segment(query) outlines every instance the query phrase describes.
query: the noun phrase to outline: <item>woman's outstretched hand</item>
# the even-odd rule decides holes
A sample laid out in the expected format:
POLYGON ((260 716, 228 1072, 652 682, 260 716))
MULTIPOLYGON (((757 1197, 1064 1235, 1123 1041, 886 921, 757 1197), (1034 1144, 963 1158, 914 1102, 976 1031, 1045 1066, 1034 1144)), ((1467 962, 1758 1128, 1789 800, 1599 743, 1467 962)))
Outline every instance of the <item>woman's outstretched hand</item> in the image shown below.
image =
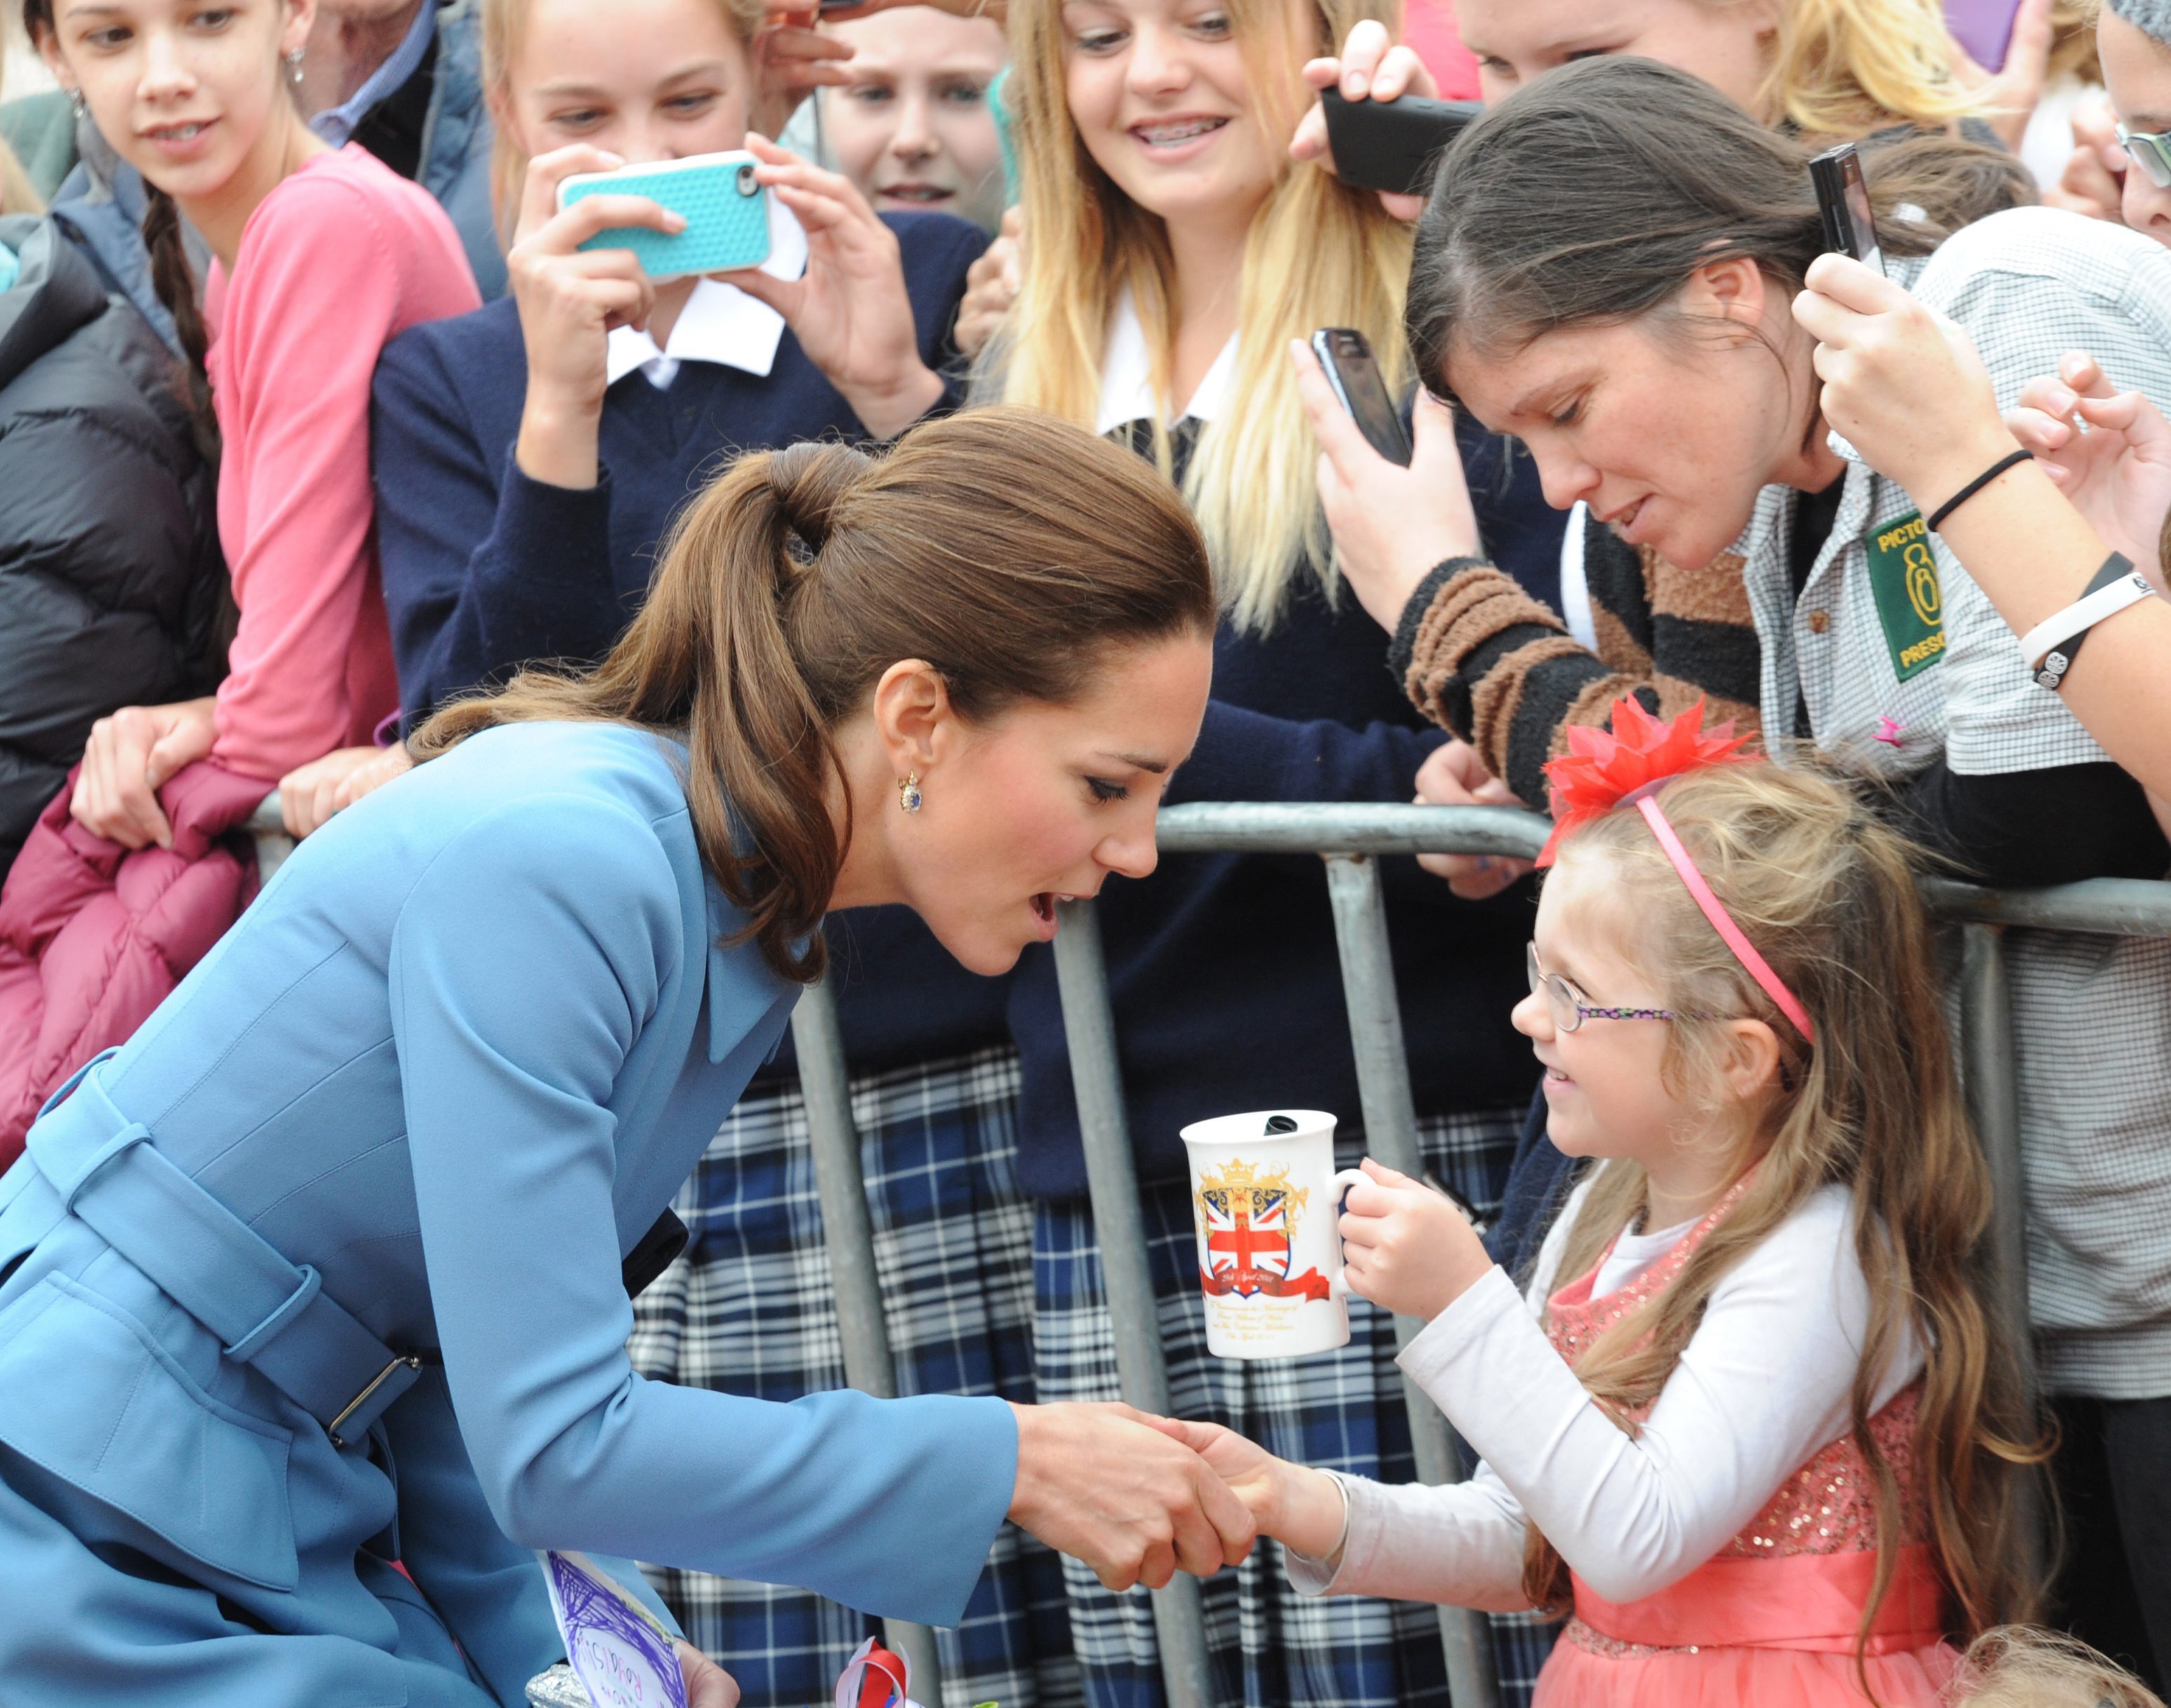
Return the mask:
POLYGON ((2171 426, 2151 400, 2137 391, 2119 393, 2092 356, 2073 351, 2061 358, 2058 374, 2029 381, 2004 418, 2007 427, 2108 544, 2163 585, 2161 538, 2167 512, 2171 512, 2171 426))
MULTIPOLYGON (((1321 91, 1338 86, 1346 99, 1390 101, 1407 94, 1433 99, 1439 91, 1432 74, 1412 49, 1394 44, 1384 24, 1370 19, 1359 21, 1344 41, 1339 56, 1314 59, 1305 65, 1302 74, 1311 87, 1321 91)), ((1298 161, 1315 161, 1330 171, 1336 170, 1328 140, 1323 105, 1316 99, 1299 120, 1289 153, 1298 161)), ((1423 196, 1379 190, 1380 204, 1393 217, 1414 222, 1424 206, 1423 196)))
POLYGON ((2000 415, 1990 377, 1962 329, 1935 314, 1878 270, 1844 255, 1826 253, 1814 262, 1793 305, 1795 320, 1819 342, 1812 361, 1821 383, 1824 423, 1850 442, 1873 469, 1904 487, 1926 516, 2015 446, 2000 415))
POLYGON ((1413 462, 1405 469, 1375 452, 1336 396, 1312 351, 1299 340, 1290 345, 1300 399, 1321 448, 1316 479, 1323 510, 1334 541, 1338 567, 1364 609, 1391 634, 1416 587, 1434 568, 1449 558, 1477 554, 1480 546, 1450 410, 1421 389, 1413 416, 1413 462))
POLYGON ((1197 1453, 1251 1511, 1261 1534, 1273 1536, 1300 1554, 1318 1559, 1330 1555, 1342 1538, 1344 1514, 1342 1494, 1323 1473, 1279 1459, 1244 1437, 1221 1426, 1206 1422, 1151 1418, 1152 1426, 1197 1453))
POLYGON ((1361 1165, 1369 1179, 1349 1188, 1338 1229, 1345 1250, 1345 1271, 1350 1288, 1385 1309, 1429 1320, 1445 1309, 1490 1270, 1493 1261, 1466 1216, 1445 1194, 1368 1158, 1361 1165))
POLYGON ((1084 1561, 1110 1589, 1163 1587, 1179 1568, 1202 1577, 1244 1559, 1256 1538, 1256 1524, 1244 1504, 1195 1452, 1157 1429, 1147 1416, 1120 1403, 1013 1405, 1019 1428, 1018 1465, 1010 1519, 1052 1547, 1084 1561))
POLYGON ((780 279, 755 268, 716 276, 775 308, 789 324, 807 356, 823 372, 876 439, 893 438, 919 419, 942 397, 943 382, 920 360, 912 306, 905 288, 898 241, 849 179, 807 163, 760 135, 748 133, 745 146, 758 158, 757 178, 798 218, 808 238, 808 263, 798 279, 780 279))

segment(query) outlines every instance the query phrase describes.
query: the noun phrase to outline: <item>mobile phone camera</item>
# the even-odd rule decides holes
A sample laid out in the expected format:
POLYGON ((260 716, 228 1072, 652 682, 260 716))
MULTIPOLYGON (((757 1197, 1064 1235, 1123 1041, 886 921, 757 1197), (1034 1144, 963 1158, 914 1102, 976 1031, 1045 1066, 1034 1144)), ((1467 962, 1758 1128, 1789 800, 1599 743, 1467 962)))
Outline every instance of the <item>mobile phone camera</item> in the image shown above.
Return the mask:
POLYGON ((738 195, 749 197, 759 193, 759 186, 757 181, 755 166, 751 163, 742 163, 738 168, 736 175, 736 185, 738 195))

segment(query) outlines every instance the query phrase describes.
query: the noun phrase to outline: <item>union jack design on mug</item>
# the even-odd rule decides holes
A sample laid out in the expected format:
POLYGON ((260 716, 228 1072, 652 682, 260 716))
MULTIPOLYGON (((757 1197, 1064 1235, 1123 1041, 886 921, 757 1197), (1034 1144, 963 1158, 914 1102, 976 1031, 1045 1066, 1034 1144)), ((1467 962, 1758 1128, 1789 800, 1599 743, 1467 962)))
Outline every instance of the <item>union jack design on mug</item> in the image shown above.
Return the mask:
POLYGON ((1291 1188, 1286 1167, 1264 1175, 1242 1159, 1231 1159, 1219 1175, 1204 1175, 1196 1194, 1206 1261, 1201 1282, 1214 1296, 1327 1298, 1330 1283, 1316 1268, 1292 1278, 1290 1272, 1297 1217, 1308 1202, 1309 1190, 1291 1188))

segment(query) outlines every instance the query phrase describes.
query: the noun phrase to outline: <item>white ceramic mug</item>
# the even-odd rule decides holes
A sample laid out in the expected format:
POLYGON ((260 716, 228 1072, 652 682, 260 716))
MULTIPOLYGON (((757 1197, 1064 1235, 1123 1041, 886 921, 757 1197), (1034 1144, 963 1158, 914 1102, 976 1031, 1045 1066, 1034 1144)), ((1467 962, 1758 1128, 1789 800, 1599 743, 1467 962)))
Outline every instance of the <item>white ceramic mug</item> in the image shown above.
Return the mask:
POLYGON ((1342 1194, 1365 1176, 1358 1169, 1335 1171, 1333 1150, 1334 1115, 1289 1109, 1226 1116, 1191 1124, 1180 1134, 1188 1150, 1191 1190, 1209 1351, 1219 1357, 1241 1358, 1288 1357, 1338 1348, 1350 1341, 1342 1248, 1337 1228, 1342 1194))

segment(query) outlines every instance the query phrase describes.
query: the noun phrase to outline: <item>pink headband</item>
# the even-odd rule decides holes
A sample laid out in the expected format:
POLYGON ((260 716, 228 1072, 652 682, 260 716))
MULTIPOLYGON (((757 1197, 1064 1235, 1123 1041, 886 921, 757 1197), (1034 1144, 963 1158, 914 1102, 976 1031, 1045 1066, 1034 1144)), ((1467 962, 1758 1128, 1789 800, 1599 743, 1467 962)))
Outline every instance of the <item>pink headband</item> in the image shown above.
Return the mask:
POLYGON ((1659 787, 1674 778, 1708 766, 1749 761, 1739 750, 1749 737, 1735 736, 1730 721, 1703 733, 1702 699, 1669 723, 1656 718, 1631 698, 1613 703, 1611 731, 1574 725, 1566 731, 1569 752, 1544 766, 1552 788, 1556 826, 1536 863, 1541 867, 1552 865, 1563 835, 1574 826, 1622 806, 1635 805, 1697 906, 1738 961, 1807 1042, 1814 1045, 1816 1037, 1809 1014, 1721 904, 1654 798, 1659 787))

